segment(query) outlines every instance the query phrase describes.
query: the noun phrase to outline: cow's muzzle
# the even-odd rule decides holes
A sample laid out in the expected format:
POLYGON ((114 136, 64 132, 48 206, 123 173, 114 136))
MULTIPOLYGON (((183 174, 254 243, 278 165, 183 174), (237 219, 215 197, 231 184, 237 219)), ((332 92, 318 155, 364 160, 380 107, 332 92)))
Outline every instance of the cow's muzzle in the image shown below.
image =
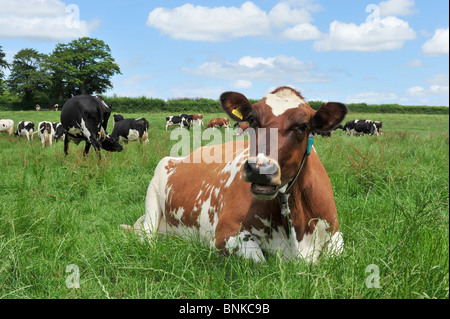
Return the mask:
POLYGON ((279 187, 281 184, 281 177, 280 168, 278 162, 265 156, 265 155, 261 153, 255 157, 251 157, 244 163, 243 172, 243 180, 251 183, 251 191, 255 198, 269 200, 275 198, 278 192, 279 187))

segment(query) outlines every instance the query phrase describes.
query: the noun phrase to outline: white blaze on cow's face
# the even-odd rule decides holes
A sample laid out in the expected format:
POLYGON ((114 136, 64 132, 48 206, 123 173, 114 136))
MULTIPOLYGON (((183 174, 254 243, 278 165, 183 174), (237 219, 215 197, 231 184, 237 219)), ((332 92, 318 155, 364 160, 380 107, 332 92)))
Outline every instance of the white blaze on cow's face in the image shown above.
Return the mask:
POLYGON ((268 94, 265 96, 266 100, 266 104, 272 109, 272 113, 276 116, 283 114, 286 110, 294 108, 298 108, 301 104, 307 104, 307 102, 299 96, 289 89, 285 89, 280 91, 275 94, 268 94))

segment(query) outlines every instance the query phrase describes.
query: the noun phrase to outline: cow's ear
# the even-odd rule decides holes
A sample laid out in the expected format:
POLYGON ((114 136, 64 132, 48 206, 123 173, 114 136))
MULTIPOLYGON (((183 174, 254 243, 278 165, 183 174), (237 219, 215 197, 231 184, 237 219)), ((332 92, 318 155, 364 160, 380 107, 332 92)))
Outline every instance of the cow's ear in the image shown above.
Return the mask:
POLYGON ((234 120, 240 122, 245 121, 248 117, 252 110, 252 105, 244 95, 240 93, 234 92, 226 92, 221 95, 220 100, 221 106, 228 115, 234 120))
POLYGON ((341 103, 335 102, 329 102, 323 104, 315 114, 311 120, 311 128, 312 132, 317 131, 326 131, 331 130, 337 126, 342 122, 346 115, 348 111, 347 105, 341 103))

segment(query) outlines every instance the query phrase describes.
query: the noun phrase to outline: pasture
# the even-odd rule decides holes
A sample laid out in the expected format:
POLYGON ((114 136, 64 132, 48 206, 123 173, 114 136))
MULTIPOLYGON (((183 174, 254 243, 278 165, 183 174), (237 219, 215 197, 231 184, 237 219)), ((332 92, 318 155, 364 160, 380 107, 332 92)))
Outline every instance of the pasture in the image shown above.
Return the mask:
MULTIPOLYGON (((165 130, 165 114, 156 113, 122 114, 126 117, 146 117, 150 124, 148 144, 129 143, 121 153, 102 152, 102 160, 98 160, 93 151, 85 158, 82 154, 84 142, 77 146, 71 141, 68 156, 64 158, 62 141, 43 149, 37 136, 30 142, 0 133, 0 299, 31 298, 103 298, 222 299, 247 298, 289 299, 308 298, 360 299, 449 298, 449 115, 365 114, 350 113, 344 121, 365 118, 383 121, 383 136, 348 137, 340 129, 329 138, 316 137, 314 145, 331 179, 344 243, 344 253, 336 258, 322 260, 315 264, 269 256, 267 263, 257 264, 233 256, 225 257, 196 238, 186 240, 163 234, 154 243, 141 242, 134 234, 120 229, 119 224, 132 224, 143 214, 145 195, 155 167, 162 157, 168 155, 175 141, 170 141, 170 132, 165 130)), ((16 125, 21 120, 42 121, 59 121, 59 112, 0 112, 0 119, 14 119, 16 125)), ((225 113, 205 114, 205 126, 212 117, 223 117, 225 113)), ((113 121, 111 116, 107 132, 112 133, 113 121)))

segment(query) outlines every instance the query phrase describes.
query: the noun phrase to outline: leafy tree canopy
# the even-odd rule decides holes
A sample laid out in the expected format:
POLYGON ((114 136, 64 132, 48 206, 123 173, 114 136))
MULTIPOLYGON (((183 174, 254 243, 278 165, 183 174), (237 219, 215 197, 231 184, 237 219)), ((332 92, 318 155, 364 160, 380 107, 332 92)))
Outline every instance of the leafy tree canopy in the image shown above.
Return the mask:
POLYGON ((46 90, 51 84, 51 77, 46 68, 45 62, 47 58, 46 54, 42 54, 33 49, 21 49, 14 57, 11 67, 11 73, 7 81, 7 85, 11 92, 18 94, 24 94, 25 100, 30 100, 34 93, 46 90))
POLYGON ((79 94, 100 94, 113 87, 111 77, 116 74, 122 74, 119 67, 112 56, 109 46, 101 40, 87 37, 83 37, 66 44, 59 43, 50 56, 49 61, 49 66, 52 71, 53 79, 53 87, 60 99, 69 97, 79 94))

